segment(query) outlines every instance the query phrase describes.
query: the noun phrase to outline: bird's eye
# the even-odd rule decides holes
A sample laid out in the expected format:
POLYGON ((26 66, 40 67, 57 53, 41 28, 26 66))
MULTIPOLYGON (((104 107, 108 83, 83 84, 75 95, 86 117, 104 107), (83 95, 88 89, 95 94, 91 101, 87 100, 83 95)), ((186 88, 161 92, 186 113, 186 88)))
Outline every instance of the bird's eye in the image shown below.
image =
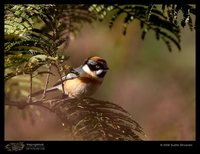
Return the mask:
POLYGON ((100 69, 100 65, 95 65, 96 70, 97 69, 100 69))

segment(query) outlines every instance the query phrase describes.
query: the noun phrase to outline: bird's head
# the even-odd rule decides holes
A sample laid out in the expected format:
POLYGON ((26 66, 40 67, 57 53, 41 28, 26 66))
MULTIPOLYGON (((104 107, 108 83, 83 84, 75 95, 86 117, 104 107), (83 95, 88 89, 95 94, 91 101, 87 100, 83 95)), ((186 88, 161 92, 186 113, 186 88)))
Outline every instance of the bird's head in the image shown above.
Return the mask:
POLYGON ((106 62, 103 58, 96 56, 91 56, 93 57, 88 57, 90 58, 86 59, 82 67, 83 71, 87 73, 93 77, 99 79, 103 79, 107 72, 109 68, 108 67, 106 62))

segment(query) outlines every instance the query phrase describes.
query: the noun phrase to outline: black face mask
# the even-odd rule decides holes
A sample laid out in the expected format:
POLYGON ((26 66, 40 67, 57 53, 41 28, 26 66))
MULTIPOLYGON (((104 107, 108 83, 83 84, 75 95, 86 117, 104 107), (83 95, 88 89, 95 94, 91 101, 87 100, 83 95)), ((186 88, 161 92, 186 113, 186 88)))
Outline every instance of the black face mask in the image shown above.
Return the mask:
POLYGON ((101 62, 97 63, 91 60, 89 60, 88 62, 87 60, 87 64, 91 71, 97 71, 101 69, 106 70, 108 70, 107 64, 105 62, 101 62))

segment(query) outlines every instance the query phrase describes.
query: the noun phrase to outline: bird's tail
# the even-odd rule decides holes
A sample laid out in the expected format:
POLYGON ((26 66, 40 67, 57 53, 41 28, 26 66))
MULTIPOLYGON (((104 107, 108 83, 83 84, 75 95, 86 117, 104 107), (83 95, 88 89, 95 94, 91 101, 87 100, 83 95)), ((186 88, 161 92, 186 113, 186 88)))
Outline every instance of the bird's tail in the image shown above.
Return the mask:
MULTIPOLYGON (((39 90, 41 91, 38 91, 32 94, 31 96, 34 97, 36 96, 44 93, 44 90, 39 90)), ((46 89, 46 93, 47 93, 58 90, 56 87, 51 87, 53 88, 46 89)))

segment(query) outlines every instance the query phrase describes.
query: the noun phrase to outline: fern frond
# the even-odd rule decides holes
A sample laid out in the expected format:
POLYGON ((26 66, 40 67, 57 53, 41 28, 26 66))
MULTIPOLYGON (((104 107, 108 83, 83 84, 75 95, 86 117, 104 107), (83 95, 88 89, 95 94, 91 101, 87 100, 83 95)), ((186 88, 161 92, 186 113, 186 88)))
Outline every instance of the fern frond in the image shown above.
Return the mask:
POLYGON ((111 29, 114 23, 120 15, 125 13, 127 15, 124 17, 123 26, 123 34, 125 35, 129 23, 133 22, 135 19, 139 20, 141 24, 142 34, 142 36, 143 40, 147 32, 151 30, 155 32, 157 39, 161 35, 162 37, 166 37, 165 40, 169 40, 168 41, 164 41, 169 48, 169 43, 167 42, 169 41, 174 43, 180 51, 181 47, 180 46, 180 26, 179 26, 177 21, 177 17, 180 12, 180 9, 183 13, 183 18, 181 23, 184 27, 187 23, 192 31, 193 28, 192 19, 190 15, 190 10, 194 15, 195 13, 195 8, 189 5, 185 5, 165 4, 161 5, 162 9, 162 12, 159 8, 159 5, 152 4, 146 5, 120 5, 117 4, 113 5, 92 5, 91 7, 91 11, 96 13, 100 18, 102 21, 105 17, 106 18, 107 13, 108 14, 114 13, 110 20, 109 25, 111 29), (107 9, 111 7, 113 9, 107 9))
POLYGON ((66 127, 70 126, 71 128, 66 130, 71 130, 74 137, 78 137, 79 139, 86 140, 142 140, 141 136, 145 134, 137 122, 131 118, 130 114, 121 107, 113 103, 105 101, 98 100, 91 98, 84 98, 82 99, 68 99, 65 101, 57 103, 57 105, 53 109, 59 116, 66 127))
POLYGON ((91 23, 95 18, 95 17, 92 13, 88 11, 89 5, 85 5, 81 4, 80 5, 68 4, 61 5, 51 4, 44 4, 40 5, 30 4, 22 4, 18 5, 5 5, 5 14, 4 18, 5 22, 5 56, 6 68, 12 69, 21 67, 19 73, 14 72, 8 75, 6 75, 6 79, 9 79, 15 75, 20 74, 23 72, 31 72, 26 68, 21 66, 26 66, 33 67, 32 71, 34 71, 41 66, 45 65, 49 62, 36 63, 39 65, 34 64, 34 66, 30 65, 30 57, 32 60, 34 56, 41 55, 56 58, 59 63, 63 63, 63 59, 59 52, 63 49, 58 48, 64 43, 69 43, 69 37, 70 33, 75 33, 80 30, 82 23, 85 22, 91 23), (20 61, 20 58, 23 54, 23 57, 20 61))

